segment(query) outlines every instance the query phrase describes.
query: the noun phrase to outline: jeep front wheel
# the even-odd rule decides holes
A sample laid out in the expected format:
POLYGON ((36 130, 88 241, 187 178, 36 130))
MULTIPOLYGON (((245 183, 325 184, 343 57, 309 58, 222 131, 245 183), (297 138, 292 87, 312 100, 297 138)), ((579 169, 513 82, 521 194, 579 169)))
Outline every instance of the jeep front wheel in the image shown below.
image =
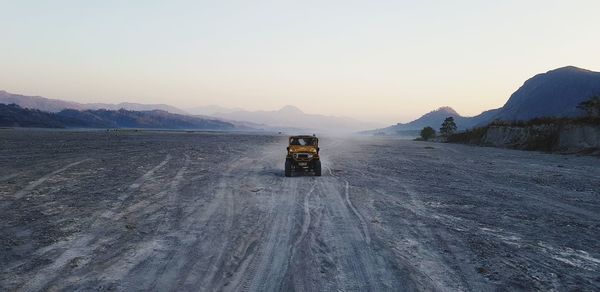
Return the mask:
POLYGON ((321 164, 320 160, 316 160, 314 163, 313 169, 314 171, 315 176, 321 176, 321 164))
POLYGON ((292 164, 290 160, 288 159, 286 159, 285 166, 285 177, 291 177, 292 173, 292 164))

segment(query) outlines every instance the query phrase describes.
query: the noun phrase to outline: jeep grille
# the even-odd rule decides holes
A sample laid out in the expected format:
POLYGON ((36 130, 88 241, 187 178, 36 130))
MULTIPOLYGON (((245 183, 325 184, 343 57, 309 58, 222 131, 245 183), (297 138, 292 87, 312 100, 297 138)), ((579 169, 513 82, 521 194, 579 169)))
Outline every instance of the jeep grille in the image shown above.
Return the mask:
POLYGON ((294 156, 295 159, 303 160, 307 160, 312 158, 312 154, 306 153, 298 153, 294 154, 294 156))

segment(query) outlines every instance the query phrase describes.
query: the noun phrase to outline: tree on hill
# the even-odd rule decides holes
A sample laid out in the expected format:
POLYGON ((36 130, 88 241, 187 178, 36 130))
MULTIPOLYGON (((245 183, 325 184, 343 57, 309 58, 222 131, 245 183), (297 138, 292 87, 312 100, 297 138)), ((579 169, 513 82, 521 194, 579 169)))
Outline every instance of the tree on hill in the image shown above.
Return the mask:
POLYGON ((578 108, 586 112, 587 115, 591 117, 600 117, 600 95, 594 95, 587 100, 580 103, 577 107, 578 108))
POLYGON ((422 129, 420 133, 421 138, 426 141, 434 137, 435 135, 435 130, 431 127, 427 126, 422 129))
POLYGON ((457 130, 457 126, 455 122, 453 117, 447 117, 442 124, 440 130, 440 134, 441 132, 442 136, 447 137, 453 134, 457 130))

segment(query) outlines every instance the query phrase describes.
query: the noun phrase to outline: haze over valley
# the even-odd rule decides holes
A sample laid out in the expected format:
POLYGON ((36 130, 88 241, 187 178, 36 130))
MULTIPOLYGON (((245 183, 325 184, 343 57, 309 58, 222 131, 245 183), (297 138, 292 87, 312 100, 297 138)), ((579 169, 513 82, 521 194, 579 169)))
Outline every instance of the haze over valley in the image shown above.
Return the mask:
MULTIPOLYGON (((487 125, 495 120, 520 121, 549 117, 577 117, 585 113, 576 107, 592 95, 600 93, 600 73, 571 66, 567 66, 538 74, 529 79, 511 95, 503 107, 487 110, 478 115, 470 117, 462 116, 451 107, 442 106, 408 123, 399 123, 385 128, 383 123, 362 121, 354 118, 329 116, 307 113, 290 104, 274 111, 250 111, 239 108, 228 108, 216 105, 183 109, 165 104, 142 104, 123 102, 116 104, 101 104, 95 103, 87 104, 35 96, 26 96, 0 91, 0 103, 18 105, 23 108, 35 109, 47 112, 56 113, 68 109, 84 111, 104 109, 110 110, 149 111, 157 110, 200 119, 216 120, 237 124, 239 129, 248 129, 273 131, 286 130, 295 131, 302 130, 335 133, 366 133, 393 134, 413 132, 428 126, 438 128, 446 117, 454 117, 459 129, 463 130, 487 125)), ((87 122, 78 124, 96 127, 120 126, 114 123, 93 123, 87 122)), ((237 129, 234 127, 217 127, 209 129, 237 129)), ((4 121, 2 126, 10 126, 9 121, 4 121)), ((20 125, 15 120, 12 125, 20 125)))

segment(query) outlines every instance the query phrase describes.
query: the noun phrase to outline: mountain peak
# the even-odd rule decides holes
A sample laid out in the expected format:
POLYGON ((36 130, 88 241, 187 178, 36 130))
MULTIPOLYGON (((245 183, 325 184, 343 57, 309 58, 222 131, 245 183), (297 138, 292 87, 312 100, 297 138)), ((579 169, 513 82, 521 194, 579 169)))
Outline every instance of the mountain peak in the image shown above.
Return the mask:
POLYGON ((589 70, 581 68, 574 66, 571 65, 567 66, 551 70, 546 73, 553 73, 568 72, 579 73, 577 72, 584 73, 594 72, 589 70))
POLYGON ((446 114, 460 116, 454 109, 448 106, 442 106, 444 107, 439 107, 439 108, 429 113, 444 113, 446 114))
POLYGON ((569 117, 578 116, 583 113, 577 107, 577 105, 591 96, 600 92, 600 72, 596 72, 572 66, 567 66, 536 75, 529 79, 516 91, 512 94, 499 113, 493 118, 505 120, 527 120, 539 117, 569 117))
POLYGON ((454 109, 448 106, 443 106, 434 111, 441 112, 442 112, 454 115, 459 115, 454 109))
POLYGON ((300 108, 291 105, 287 105, 278 110, 278 112, 282 113, 295 114, 303 114, 303 111, 299 109, 300 108))

